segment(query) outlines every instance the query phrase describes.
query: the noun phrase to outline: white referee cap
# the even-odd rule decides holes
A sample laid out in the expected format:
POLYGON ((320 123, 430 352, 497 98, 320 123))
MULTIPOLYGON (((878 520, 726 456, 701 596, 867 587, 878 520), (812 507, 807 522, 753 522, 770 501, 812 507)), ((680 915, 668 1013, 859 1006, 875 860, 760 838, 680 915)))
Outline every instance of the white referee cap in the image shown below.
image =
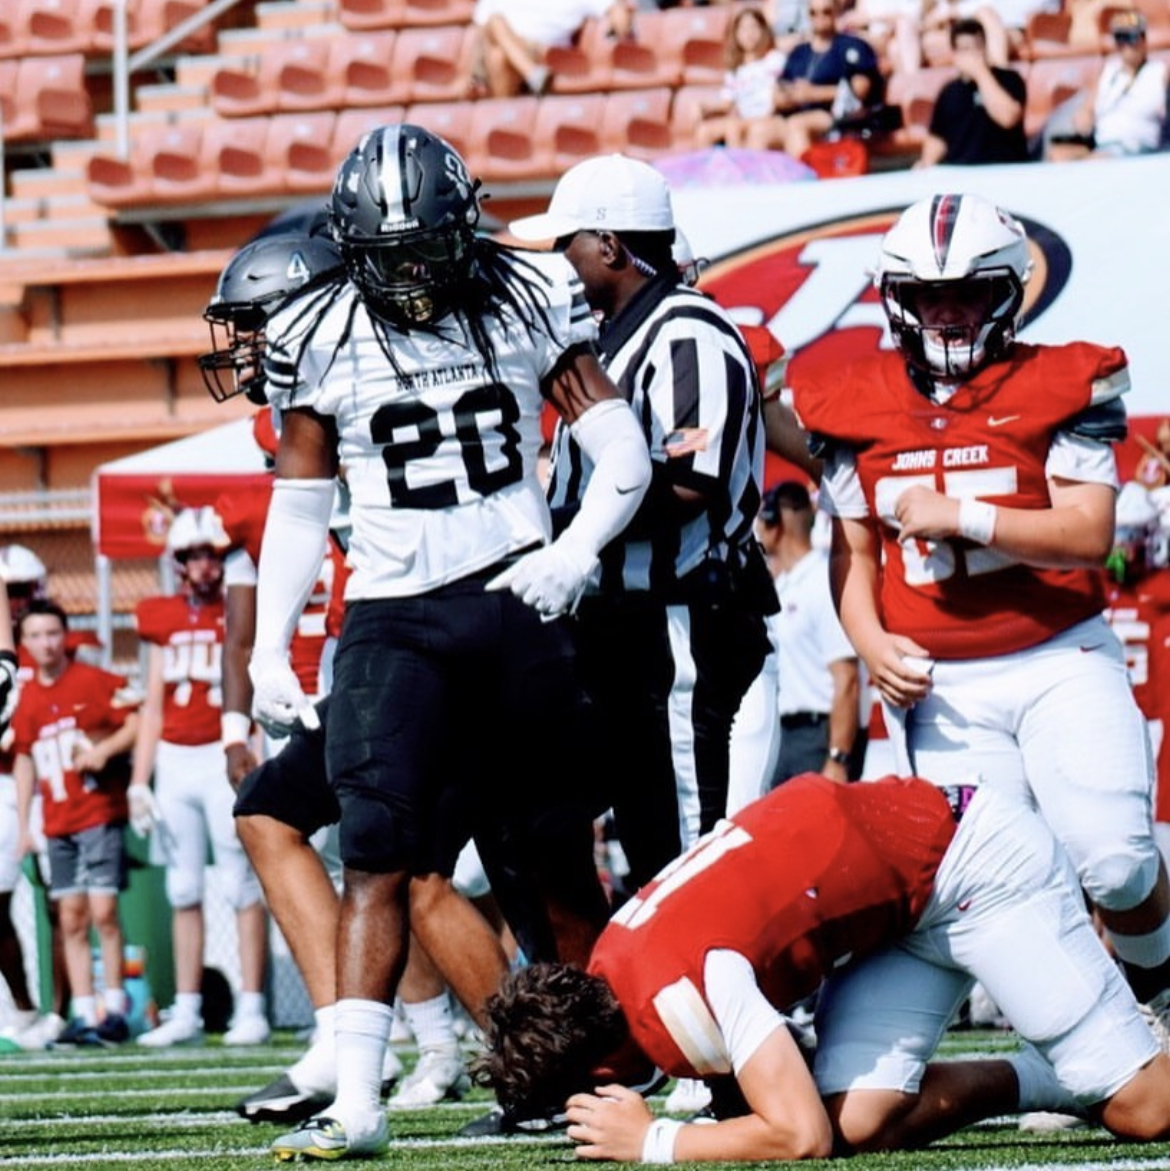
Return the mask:
POLYGON ((648 164, 617 153, 590 159, 576 165, 564 174, 556 185, 547 212, 518 219, 509 225, 509 232, 518 239, 529 241, 551 240, 588 230, 652 232, 673 230, 675 226, 669 189, 663 176, 648 164))

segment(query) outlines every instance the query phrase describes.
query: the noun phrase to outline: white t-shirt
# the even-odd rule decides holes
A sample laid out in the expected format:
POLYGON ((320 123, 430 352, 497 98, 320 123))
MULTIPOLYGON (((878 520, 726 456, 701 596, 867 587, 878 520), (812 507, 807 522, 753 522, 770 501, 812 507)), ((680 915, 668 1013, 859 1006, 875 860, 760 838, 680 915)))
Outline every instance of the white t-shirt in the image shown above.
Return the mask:
POLYGON ((526 41, 549 47, 567 47, 582 24, 590 17, 603 18, 615 0, 477 0, 473 15, 473 23, 483 26, 491 16, 498 15, 504 18, 516 34, 526 41))
POLYGON ((1155 150, 1159 145, 1167 111, 1167 66, 1165 61, 1148 59, 1135 75, 1126 71, 1120 58, 1112 56, 1106 60, 1096 88, 1094 101, 1095 137, 1098 147, 1117 147, 1129 154, 1155 150))
POLYGON ((722 96, 734 104, 735 111, 741 118, 757 118, 769 116, 774 110, 775 85, 784 65, 786 55, 778 50, 772 50, 759 60, 742 63, 736 70, 726 73, 723 85, 722 96))

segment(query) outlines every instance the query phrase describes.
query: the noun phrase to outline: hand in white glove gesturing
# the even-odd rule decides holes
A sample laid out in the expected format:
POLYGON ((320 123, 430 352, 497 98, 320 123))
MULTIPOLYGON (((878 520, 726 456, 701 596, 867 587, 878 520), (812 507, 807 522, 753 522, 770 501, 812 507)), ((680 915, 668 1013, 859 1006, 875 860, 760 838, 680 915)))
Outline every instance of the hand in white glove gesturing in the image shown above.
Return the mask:
POLYGON ((597 563, 597 559, 577 546, 566 533, 553 543, 524 556, 488 582, 485 588, 489 590, 508 589, 523 602, 537 610, 545 618, 550 619, 574 609, 597 563))
POLYGON ((159 810, 152 790, 149 785, 136 783, 129 786, 127 793, 129 805, 130 828, 138 835, 142 837, 148 836, 159 817, 159 810))
POLYGON ((253 650, 249 666, 249 674, 254 688, 252 708, 253 717, 273 737, 280 738, 288 736, 298 721, 310 731, 321 727, 316 710, 305 695, 295 674, 292 670, 285 654, 272 650, 253 650))

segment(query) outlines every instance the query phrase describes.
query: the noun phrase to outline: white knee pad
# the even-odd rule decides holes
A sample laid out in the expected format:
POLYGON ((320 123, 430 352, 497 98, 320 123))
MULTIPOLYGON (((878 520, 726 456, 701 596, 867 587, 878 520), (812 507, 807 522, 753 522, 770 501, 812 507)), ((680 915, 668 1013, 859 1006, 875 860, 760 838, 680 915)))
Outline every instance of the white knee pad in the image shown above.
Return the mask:
POLYGON ((254 905, 262 900, 262 891, 259 881, 242 848, 238 848, 231 851, 220 849, 217 861, 223 877, 222 889, 225 898, 232 910, 237 912, 254 905))
POLYGON ((1160 856, 1154 841, 1150 840, 1140 846, 1131 844, 1131 850, 1126 852, 1113 851, 1091 854, 1080 860, 1078 868, 1081 882, 1087 894, 1101 908, 1111 911, 1128 911, 1142 903, 1153 890, 1158 877, 1160 856))

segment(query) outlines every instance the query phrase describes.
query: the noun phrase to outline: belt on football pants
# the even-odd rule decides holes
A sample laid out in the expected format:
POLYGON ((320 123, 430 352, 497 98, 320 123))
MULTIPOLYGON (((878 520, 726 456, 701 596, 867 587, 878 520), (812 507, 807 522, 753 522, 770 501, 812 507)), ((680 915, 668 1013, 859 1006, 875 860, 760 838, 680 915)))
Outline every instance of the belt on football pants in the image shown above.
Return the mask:
POLYGON ((785 729, 794 729, 818 726, 828 720, 830 714, 822 712, 803 711, 790 713, 779 716, 781 727, 785 729))

